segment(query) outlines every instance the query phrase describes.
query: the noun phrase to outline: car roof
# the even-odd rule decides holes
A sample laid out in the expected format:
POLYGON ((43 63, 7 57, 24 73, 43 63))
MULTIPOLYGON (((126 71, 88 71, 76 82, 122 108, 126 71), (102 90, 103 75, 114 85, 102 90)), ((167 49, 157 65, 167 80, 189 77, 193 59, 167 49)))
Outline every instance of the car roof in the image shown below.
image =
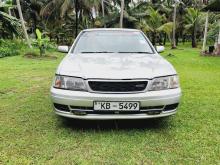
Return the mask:
POLYGON ((133 29, 121 28, 92 28, 90 29, 84 29, 83 32, 98 31, 123 31, 127 32, 125 31, 130 32, 128 31, 133 32, 139 32, 141 31, 137 29, 133 29))

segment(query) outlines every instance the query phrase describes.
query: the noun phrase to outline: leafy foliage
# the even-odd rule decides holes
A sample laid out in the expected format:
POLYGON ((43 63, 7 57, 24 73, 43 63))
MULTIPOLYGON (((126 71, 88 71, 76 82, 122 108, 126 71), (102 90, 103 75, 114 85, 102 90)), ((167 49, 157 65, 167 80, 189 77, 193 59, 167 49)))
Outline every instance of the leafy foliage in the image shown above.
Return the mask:
POLYGON ((213 45, 215 41, 216 41, 219 34, 219 32, 220 26, 218 21, 220 18, 220 14, 217 14, 209 13, 209 26, 208 35, 207 37, 208 41, 212 43, 213 45))
POLYGON ((23 44, 24 43, 21 43, 17 41, 11 42, 13 41, 0 39, 0 58, 6 57, 9 56, 14 56, 19 55, 19 51, 21 48, 23 44))
POLYGON ((16 18, 7 14, 8 13, 2 12, 0 10, 0 33, 2 33, 2 36, 12 36, 13 33, 21 37, 23 36, 23 33, 20 21, 16 18))

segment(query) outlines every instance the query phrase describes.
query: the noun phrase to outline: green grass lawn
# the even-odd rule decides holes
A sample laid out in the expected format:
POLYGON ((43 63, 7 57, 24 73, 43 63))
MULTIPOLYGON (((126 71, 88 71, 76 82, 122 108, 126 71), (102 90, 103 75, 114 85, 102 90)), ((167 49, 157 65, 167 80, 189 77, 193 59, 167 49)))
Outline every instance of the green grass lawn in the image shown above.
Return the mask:
POLYGON ((163 54, 175 67, 179 74, 183 93, 182 101, 177 114, 165 120, 117 121, 66 121, 54 114, 50 100, 49 91, 51 83, 56 67, 64 56, 63 54, 55 54, 60 57, 56 60, 46 60, 28 59, 21 56, 17 56, 0 59, 0 164, 55 164, 59 165, 78 164, 202 164, 206 165, 213 164, 220 164, 220 58, 216 57, 203 57, 199 56, 199 49, 193 49, 181 46, 176 50, 171 50, 167 49, 163 54), (175 57, 171 57, 165 56, 169 53, 175 54, 175 57))

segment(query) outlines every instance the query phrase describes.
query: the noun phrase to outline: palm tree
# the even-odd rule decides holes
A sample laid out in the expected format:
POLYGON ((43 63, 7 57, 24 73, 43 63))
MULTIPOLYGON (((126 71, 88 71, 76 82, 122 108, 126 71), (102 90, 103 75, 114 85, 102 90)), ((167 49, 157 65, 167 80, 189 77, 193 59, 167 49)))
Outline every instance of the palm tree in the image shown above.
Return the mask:
POLYGON ((28 45, 31 49, 32 47, 29 39, 25 25, 25 22, 24 21, 22 12, 20 4, 20 0, 16 0, 17 6, 18 11, 20 19, 22 26, 23 31, 28 45))
POLYGON ((185 29, 191 33, 192 45, 193 48, 197 47, 196 36, 201 24, 201 14, 199 10, 194 8, 188 8, 186 9, 185 20, 185 29))
POLYGON ((147 19, 142 19, 141 23, 138 27, 143 30, 146 34, 146 32, 150 32, 152 37, 152 44, 155 45, 156 45, 156 42, 157 34, 163 32, 167 35, 170 36, 170 34, 172 31, 173 23, 171 22, 166 22, 165 19, 165 18, 162 14, 161 16, 158 10, 155 10, 151 7, 150 6, 148 10, 149 16, 148 15, 147 19), (165 21, 166 23, 164 23, 165 21))
MULTIPOLYGON (((43 21, 45 25, 44 29, 50 28, 49 29, 50 32, 54 32, 56 33, 55 36, 58 37, 57 40, 59 40, 59 35, 59 34, 63 32, 61 31, 64 25, 66 27, 68 26, 69 28, 71 24, 71 33, 75 35, 78 34, 77 30, 75 29, 78 29, 78 18, 76 12, 76 10, 78 14, 78 3, 75 3, 79 1, 77 0, 50 0, 52 1, 47 1, 42 9, 41 8, 40 15, 43 19, 43 21), (71 21, 71 22, 69 21, 70 19, 71 21)), ((68 32, 69 34, 69 30, 68 28, 68 32)))
POLYGON ((93 17, 94 11, 96 15, 98 12, 96 11, 100 10, 101 2, 100 0, 55 0, 51 0, 53 1, 48 1, 48 2, 42 10, 41 13, 41 15, 46 17, 47 18, 53 18, 54 21, 58 21, 62 19, 67 16, 69 17, 74 16, 74 20, 75 28, 74 33, 75 31, 75 38, 78 34, 78 31, 80 27, 80 23, 84 22, 82 21, 84 20, 88 20, 86 19, 92 20, 93 26, 95 23, 95 18, 93 17), (84 17, 86 17, 88 18, 84 19, 84 17))
MULTIPOLYGON (((123 19, 123 26, 129 28, 133 28, 137 27, 137 24, 139 24, 141 19, 144 18, 146 18, 148 15, 147 7, 149 6, 149 3, 143 1, 136 3, 127 1, 126 0, 124 4, 123 19)), ((106 26, 109 27, 120 27, 120 22, 121 14, 118 14, 120 11, 118 7, 116 6, 120 6, 121 2, 120 4, 121 1, 114 1, 114 5, 108 8, 109 9, 109 13, 107 17, 106 18, 106 26)))

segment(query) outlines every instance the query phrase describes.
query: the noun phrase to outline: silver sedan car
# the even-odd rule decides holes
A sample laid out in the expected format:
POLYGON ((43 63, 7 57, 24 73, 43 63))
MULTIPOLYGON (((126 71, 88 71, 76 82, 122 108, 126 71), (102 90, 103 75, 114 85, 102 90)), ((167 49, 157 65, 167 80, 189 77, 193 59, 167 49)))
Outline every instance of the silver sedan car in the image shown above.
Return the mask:
POLYGON ((59 47, 60 50, 68 53, 62 61, 57 69, 51 89, 51 96, 55 112, 57 114, 64 117, 79 119, 98 120, 121 119, 141 119, 156 118, 168 116, 175 114, 181 97, 181 91, 177 73, 172 65, 157 53, 163 50, 163 47, 158 47, 155 49, 147 37, 141 31, 132 29, 88 29, 82 31, 78 36, 70 49, 66 46, 59 47))

